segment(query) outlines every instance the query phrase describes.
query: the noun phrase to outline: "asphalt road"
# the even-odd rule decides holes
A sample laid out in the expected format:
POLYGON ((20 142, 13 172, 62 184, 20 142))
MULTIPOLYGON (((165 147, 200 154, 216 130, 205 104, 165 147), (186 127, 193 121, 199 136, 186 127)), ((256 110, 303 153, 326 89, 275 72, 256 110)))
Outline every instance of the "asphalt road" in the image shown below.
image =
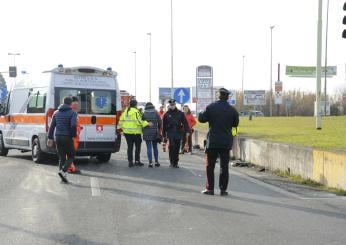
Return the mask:
MULTIPOLYGON (((329 194, 296 186, 288 188, 284 182, 276 184, 276 179, 264 173, 257 173, 250 169, 230 168, 230 197, 220 197, 218 189, 215 196, 207 196, 200 194, 205 182, 203 155, 199 154, 181 156, 181 169, 173 169, 168 167, 167 153, 160 151, 161 167, 150 169, 146 166, 142 167, 128 168, 124 149, 119 153, 113 154, 111 161, 103 165, 94 160, 80 159, 77 164, 82 171, 82 175, 68 175, 71 184, 62 184, 57 174, 57 164, 51 160, 43 164, 35 164, 31 161, 30 154, 12 150, 7 157, 0 157, 0 244, 118 244, 247 244, 346 244, 346 199, 329 194)), ((146 148, 142 145, 142 160, 146 162, 145 152, 146 148)))

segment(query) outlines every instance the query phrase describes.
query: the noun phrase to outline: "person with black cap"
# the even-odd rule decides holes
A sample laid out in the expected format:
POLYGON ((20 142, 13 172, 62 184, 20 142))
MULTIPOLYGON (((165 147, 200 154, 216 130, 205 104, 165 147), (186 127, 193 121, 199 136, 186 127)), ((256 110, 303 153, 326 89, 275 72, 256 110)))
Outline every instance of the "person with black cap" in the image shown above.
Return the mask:
POLYGON ((163 127, 162 134, 164 138, 164 142, 169 141, 169 151, 170 167, 179 168, 178 161, 179 163, 179 154, 182 132, 185 131, 188 138, 190 129, 187 121, 183 112, 177 109, 176 102, 173 98, 168 101, 169 107, 168 111, 164 114, 163 121, 163 127))
POLYGON ((207 135, 206 148, 206 177, 207 175, 206 188, 202 192, 203 194, 214 195, 214 169, 217 158, 220 157, 220 176, 219 181, 220 195, 224 196, 228 195, 227 189, 229 178, 229 168, 230 152, 233 143, 232 128, 238 127, 239 121, 239 114, 235 108, 228 104, 229 91, 223 88, 218 90, 217 95, 219 100, 208 105, 205 111, 200 113, 197 120, 202 123, 209 122, 209 130, 207 135))
POLYGON ((140 161, 140 157, 142 137, 142 128, 153 125, 151 122, 143 121, 142 116, 137 107, 137 100, 131 100, 129 106, 122 114, 120 118, 119 125, 123 132, 126 139, 127 145, 128 146, 127 151, 127 155, 129 167, 133 167, 134 165, 139 166, 145 165, 140 161), (135 144, 135 163, 133 163, 133 147, 135 144))

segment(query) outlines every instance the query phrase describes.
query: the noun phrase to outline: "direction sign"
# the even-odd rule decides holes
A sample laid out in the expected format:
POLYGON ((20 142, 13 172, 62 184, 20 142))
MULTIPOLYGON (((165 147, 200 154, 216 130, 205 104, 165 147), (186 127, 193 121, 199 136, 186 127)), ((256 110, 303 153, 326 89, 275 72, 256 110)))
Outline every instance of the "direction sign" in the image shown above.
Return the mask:
POLYGON ((177 102, 178 103, 183 104, 187 103, 190 99, 190 89, 188 88, 176 88, 174 92, 174 98, 177 102))

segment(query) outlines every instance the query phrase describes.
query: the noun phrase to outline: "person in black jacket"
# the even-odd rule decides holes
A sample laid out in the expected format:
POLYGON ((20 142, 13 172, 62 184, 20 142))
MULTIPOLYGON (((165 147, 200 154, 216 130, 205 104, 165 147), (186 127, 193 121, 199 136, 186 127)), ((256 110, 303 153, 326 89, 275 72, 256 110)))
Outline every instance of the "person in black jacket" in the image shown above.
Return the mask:
POLYGON ((59 159, 59 170, 58 174, 64 183, 68 183, 67 176, 67 171, 71 164, 74 160, 75 155, 75 151, 73 142, 73 138, 77 136, 77 113, 72 110, 71 106, 72 98, 68 96, 63 98, 63 104, 59 106, 58 110, 54 112, 51 123, 49 128, 47 146, 52 147, 53 145, 53 140, 55 137, 56 147, 59 159))
POLYGON ((163 121, 163 127, 162 134, 164 138, 164 142, 166 143, 168 137, 169 145, 169 151, 170 167, 179 168, 178 162, 179 160, 179 156, 180 144, 183 130, 186 132, 186 137, 188 137, 190 130, 186 119, 184 113, 176 108, 176 103, 174 99, 171 99, 167 102, 169 103, 169 107, 168 111, 164 114, 163 121))
POLYGON ((219 100, 208 105, 205 111, 200 113, 197 120, 202 123, 209 122, 209 130, 207 135, 206 150, 206 174, 207 176, 206 189, 202 191, 203 194, 214 195, 214 169, 217 158, 220 157, 220 176, 219 181, 220 195, 224 196, 228 194, 227 189, 229 177, 229 172, 228 168, 230 157, 230 151, 232 148, 233 139, 232 132, 232 128, 238 127, 239 121, 239 115, 235 108, 228 104, 229 91, 223 88, 218 90, 219 100))

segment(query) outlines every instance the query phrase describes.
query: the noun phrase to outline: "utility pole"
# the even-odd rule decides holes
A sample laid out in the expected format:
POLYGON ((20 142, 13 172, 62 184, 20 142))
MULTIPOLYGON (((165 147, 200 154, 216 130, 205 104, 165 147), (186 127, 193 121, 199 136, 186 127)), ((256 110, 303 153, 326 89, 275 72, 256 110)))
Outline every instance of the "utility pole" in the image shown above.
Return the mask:
POLYGON ((320 109, 321 95, 321 61, 322 41, 322 0, 319 0, 318 13, 317 35, 317 55, 316 76, 316 100, 315 117, 316 115, 315 122, 315 126, 317 130, 321 130, 322 128, 322 118, 320 109))

